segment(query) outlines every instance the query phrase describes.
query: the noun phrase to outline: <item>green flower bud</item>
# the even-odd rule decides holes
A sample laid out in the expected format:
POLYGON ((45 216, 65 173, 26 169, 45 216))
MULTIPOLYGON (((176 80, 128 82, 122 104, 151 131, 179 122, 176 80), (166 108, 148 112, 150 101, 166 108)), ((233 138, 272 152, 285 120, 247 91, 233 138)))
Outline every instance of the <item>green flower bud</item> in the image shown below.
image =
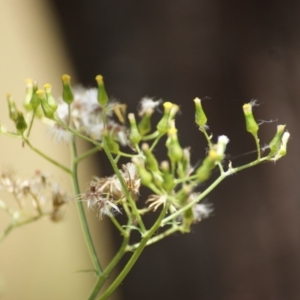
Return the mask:
POLYGON ((54 114, 56 110, 55 110, 50 106, 45 97, 44 91, 40 89, 36 91, 36 95, 37 95, 40 101, 44 115, 46 118, 53 119, 54 115, 54 114))
POLYGON ((192 208, 188 208, 190 209, 185 210, 183 214, 183 225, 182 232, 187 233, 191 232, 190 231, 190 228, 192 224, 194 221, 194 216, 192 208))
POLYGON ((36 82, 34 82, 32 96, 30 100, 30 104, 32 109, 34 112, 35 113, 36 113, 39 107, 40 103, 40 101, 37 95, 36 94, 37 89, 38 91, 38 87, 36 82))
POLYGON ((108 148, 111 153, 118 154, 119 152, 119 144, 112 139, 107 133, 108 132, 104 132, 103 135, 103 142, 106 143, 106 144, 108 148))
POLYGON ((259 129, 259 127, 254 118, 252 111, 252 104, 250 103, 243 105, 243 109, 246 123, 246 130, 250 133, 256 138, 257 138, 257 133, 259 129))
POLYGON ((153 109, 148 109, 143 116, 140 122, 139 121, 138 127, 140 134, 143 136, 150 132, 151 130, 151 117, 153 113, 153 109))
POLYGON ((146 168, 150 171, 155 172, 159 172, 158 162, 157 161, 155 157, 150 150, 148 144, 144 143, 141 148, 142 148, 143 151, 145 156, 145 162, 146 168))
POLYGON ((98 103, 102 106, 104 107, 107 103, 108 102, 108 98, 105 87, 103 80, 103 76, 99 75, 97 75, 95 79, 96 79, 98 86, 98 103))
POLYGON ((134 159, 133 162, 136 165, 137 171, 140 177, 142 185, 149 187, 151 185, 153 180, 152 175, 149 171, 146 170, 144 166, 139 159, 134 159))
POLYGON ((163 180, 158 165, 158 163, 155 157, 150 150, 148 144, 144 143, 142 146, 142 149, 144 153, 145 157, 145 165, 148 171, 151 171, 153 178, 153 183, 160 189, 162 188, 163 180))
POLYGON ((27 112, 32 110, 31 101, 32 96, 33 92, 33 85, 34 87, 33 80, 31 79, 27 79, 26 82, 26 89, 25 93, 24 106, 27 112))
POLYGON ((203 182, 210 178, 212 171, 215 167, 216 163, 220 161, 221 160, 220 156, 216 150, 214 149, 210 149, 210 150, 207 157, 204 159, 201 165, 197 170, 196 172, 197 178, 199 182, 203 182))
POLYGON ((172 106, 170 112, 170 120, 173 120, 174 119, 176 115, 179 110, 179 106, 173 103, 172 102, 172 106))
POLYGON ((168 147, 168 157, 170 158, 171 162, 175 163, 181 160, 183 156, 183 150, 180 145, 178 141, 177 133, 177 129, 175 127, 171 127, 168 131, 168 138, 166 144, 167 149, 168 147))
POLYGON ((166 133, 170 127, 170 114, 173 104, 170 102, 166 102, 163 104, 164 108, 164 113, 162 118, 157 125, 157 129, 160 134, 162 135, 166 133))
POLYGON ((52 88, 50 84, 45 84, 44 87, 47 102, 51 108, 55 111, 57 110, 58 106, 51 92, 52 88))
POLYGON ((201 104, 201 100, 199 98, 195 98, 194 100, 195 106, 195 121, 197 125, 198 125, 200 130, 203 130, 205 127, 207 123, 207 118, 201 104))
POLYGON ((173 189, 175 184, 174 181, 174 177, 172 173, 170 173, 170 167, 168 161, 163 161, 161 164, 160 168, 162 172, 163 182, 162 186, 167 193, 170 193, 173 189))
POLYGON ((287 151, 287 144, 290 137, 290 133, 286 131, 286 133, 285 131, 282 137, 282 141, 281 146, 278 153, 279 157, 280 158, 286 155, 287 151))
POLYGON ((182 168, 185 175, 186 175, 191 171, 190 158, 190 148, 184 148, 183 151, 182 164, 182 168))
POLYGON ((141 136, 137 127, 137 126, 134 114, 133 113, 129 113, 131 114, 128 114, 128 117, 130 125, 130 129, 129 140, 135 145, 136 145, 140 142, 142 137, 141 136))
POLYGON ((185 205, 187 202, 190 195, 192 191, 192 187, 190 186, 185 185, 176 193, 175 197, 178 202, 178 203, 181 207, 185 205))
POLYGON ((18 111, 15 103, 12 98, 11 94, 7 94, 6 96, 8 104, 9 114, 10 119, 14 121, 16 121, 18 117, 18 111))
POLYGON ((23 134, 23 133, 27 128, 27 124, 24 117, 23 113, 20 111, 18 111, 18 116, 15 122, 17 131, 22 134, 23 134))
POLYGON ((277 127, 277 131, 274 137, 270 143, 269 145, 270 151, 269 156, 271 156, 271 157, 277 154, 281 147, 282 141, 282 136, 283 136, 286 125, 278 125, 277 127))
POLYGON ((68 104, 69 105, 73 102, 74 98, 74 96, 71 87, 70 83, 71 79, 71 77, 69 75, 65 74, 62 76, 63 92, 62 97, 64 102, 68 104))

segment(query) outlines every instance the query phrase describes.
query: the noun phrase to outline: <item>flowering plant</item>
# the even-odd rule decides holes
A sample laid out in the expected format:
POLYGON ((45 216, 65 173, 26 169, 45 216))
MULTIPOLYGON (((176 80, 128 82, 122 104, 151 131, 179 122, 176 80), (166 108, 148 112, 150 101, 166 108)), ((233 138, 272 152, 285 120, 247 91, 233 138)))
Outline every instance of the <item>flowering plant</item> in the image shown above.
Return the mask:
POLYGON ((15 124, 15 131, 11 132, 0 126, 0 134, 17 138, 39 155, 70 175, 74 186, 73 196, 68 195, 43 172, 38 171, 30 179, 20 180, 11 172, 0 173, 0 189, 11 193, 17 202, 18 209, 13 209, 4 201, 0 199, 0 208, 10 215, 12 221, 3 231, 0 236, 0 242, 15 228, 47 216, 55 222, 62 218, 61 210, 72 198, 76 202, 79 217, 96 276, 96 281, 88 299, 96 299, 100 293, 99 299, 107 299, 117 288, 136 262, 145 247, 155 243, 176 232, 188 233, 192 225, 209 216, 212 211, 211 205, 200 202, 225 178, 242 170, 269 161, 276 161, 286 154, 286 147, 290 135, 285 129, 285 125, 278 125, 276 134, 268 145, 269 153, 263 155, 258 134, 259 127, 252 113, 253 102, 244 105, 243 109, 247 130, 254 138, 257 155, 256 159, 244 165, 235 167, 230 162, 224 163, 226 147, 229 141, 228 137, 221 135, 214 142, 212 135, 208 133, 207 118, 199 98, 194 99, 195 107, 195 121, 201 133, 205 136, 208 146, 207 154, 199 166, 192 166, 190 156, 190 149, 181 147, 178 139, 175 118, 179 110, 178 104, 163 102, 163 115, 154 128, 151 118, 156 109, 162 103, 146 97, 141 100, 137 116, 132 113, 128 113, 128 126, 126 119, 126 106, 116 101, 109 101, 101 75, 95 77, 99 88, 85 89, 81 88, 71 89, 69 75, 62 75, 63 90, 62 97, 56 101, 52 95, 50 85, 46 84, 43 89, 39 89, 36 82, 28 79, 24 104, 25 112, 19 109, 10 94, 7 98, 10 118, 15 124), (104 269, 100 263, 86 219, 84 203, 96 212, 99 219, 108 217, 123 237, 123 242, 114 257, 104 269), (35 118, 49 123, 50 133, 56 141, 70 145, 72 154, 71 167, 63 165, 32 145, 30 138, 31 131, 35 118), (78 165, 97 151, 104 151, 114 171, 113 176, 101 178, 93 178, 85 192, 79 191, 78 172, 78 165), (102 291, 104 283, 127 252, 133 252, 123 269, 106 290, 102 291), (158 163, 154 150, 160 141, 165 141, 166 150, 168 159, 158 163), (78 153, 76 142, 79 138, 92 144, 92 148, 84 153, 78 153), (144 216, 158 210, 157 217, 151 226, 147 227, 144 222, 144 216), (151 194, 145 201, 139 201, 141 185, 148 188, 151 194), (33 210, 25 213, 24 201, 27 197, 32 200, 33 210), (139 242, 133 243, 131 238, 133 231, 138 231, 140 238, 139 242), (125 215, 127 220, 124 225, 116 218, 117 213, 125 215), (196 188, 205 181, 210 182, 200 194, 196 188), (208 181, 215 170, 220 174, 213 182, 208 181), (127 158, 129 162, 119 167, 119 158, 127 158))

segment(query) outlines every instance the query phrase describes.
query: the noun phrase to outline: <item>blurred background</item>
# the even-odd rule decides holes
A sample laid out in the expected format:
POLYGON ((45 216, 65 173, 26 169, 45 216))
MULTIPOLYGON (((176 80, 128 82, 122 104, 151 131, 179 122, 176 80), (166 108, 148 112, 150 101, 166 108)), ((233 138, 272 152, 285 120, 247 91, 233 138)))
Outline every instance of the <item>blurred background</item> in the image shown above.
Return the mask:
MULTIPOLYGON (((226 180, 206 199, 216 207, 213 216, 194 227, 191 234, 173 236, 147 249, 119 289, 119 299, 145 299, 258 300, 300 300, 300 186, 298 182, 300 173, 300 144, 297 139, 300 87, 300 1, 241 1, 203 0, 141 1, 54 0, 8 1, 3 0, 1 14, 1 91, 12 91, 29 76, 58 85, 62 73, 70 73, 85 86, 95 86, 94 75, 103 74, 109 95, 129 104, 129 111, 135 111, 141 97, 148 95, 180 104, 182 112, 177 121, 182 146, 192 146, 192 157, 194 164, 205 155, 206 142, 193 123, 193 99, 197 96, 202 98, 211 131, 215 138, 223 133, 231 139, 227 150, 235 166, 250 160, 251 156, 238 156, 255 149, 254 141, 245 130, 241 106, 255 98, 260 104, 254 112, 257 119, 275 120, 260 127, 261 144, 268 143, 275 133, 277 124, 287 124, 292 137, 289 145, 288 156, 275 164, 266 164, 245 171, 226 180), (14 30, 18 24, 23 33, 17 36, 14 30), (9 47, 14 39, 18 46, 9 47), (6 49, 10 49, 4 57, 2 53, 6 49), (19 71, 23 62, 25 71, 19 71), (3 88, 4 79, 9 80, 3 88)), ((20 252, 25 243, 28 248, 36 250, 39 245, 29 246, 27 238, 21 243, 15 232, 0 248, 13 247, 4 263, 1 255, 0 269, 6 285, 19 285, 23 280, 12 276, 28 270, 28 266, 16 264, 16 256, 26 261, 28 256, 20 252), (11 276, 7 276, 6 264, 11 276)), ((51 295, 49 299, 84 299, 84 292, 73 297, 49 289, 56 289, 56 280, 64 287, 63 271, 55 271, 45 287, 34 287, 51 295)), ((107 223, 102 238, 99 233, 104 223, 95 221, 93 227, 101 245, 110 254, 109 235, 115 248, 120 244, 119 234, 107 223)), ((111 175, 104 157, 98 156, 97 162, 104 174, 111 175)), ((26 299, 47 299, 27 290, 25 283, 22 296, 26 299)), ((71 290, 90 288, 94 278, 88 278, 92 281, 72 286, 71 290)), ((33 240, 43 241, 50 238, 41 232, 33 240)), ((76 236, 78 247, 83 248, 79 229, 76 236)), ((13 290, 9 287, 3 299, 19 299, 6 296, 13 290)), ((65 242, 61 248, 72 247, 70 242, 65 242)), ((65 278, 74 280, 74 274, 68 273, 65 278)), ((87 280, 86 274, 81 274, 78 280, 87 280)), ((63 266, 71 272, 78 267, 63 266)), ((163 146, 157 153, 164 157, 163 146)), ((71 226, 67 218, 64 222, 66 227, 71 226)), ((61 225, 55 225, 56 231, 61 231, 61 225)), ((61 256, 60 265, 66 264, 61 256)), ((49 274, 54 270, 45 268, 49 274)), ((23 228, 21 235, 29 229, 23 228)))

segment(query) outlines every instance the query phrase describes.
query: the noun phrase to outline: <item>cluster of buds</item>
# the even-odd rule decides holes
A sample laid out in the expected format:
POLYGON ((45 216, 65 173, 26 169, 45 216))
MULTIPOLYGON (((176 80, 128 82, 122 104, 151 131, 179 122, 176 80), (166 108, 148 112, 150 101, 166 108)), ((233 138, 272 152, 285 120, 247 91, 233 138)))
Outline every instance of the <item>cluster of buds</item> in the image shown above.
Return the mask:
MULTIPOLYGON (((216 166, 219 166, 221 172, 224 172, 222 162, 225 157, 226 147, 229 141, 228 137, 223 135, 219 136, 216 143, 212 143, 211 138, 207 133, 207 117, 204 111, 199 98, 195 98, 195 121, 199 128, 206 136, 209 147, 207 155, 197 169, 193 168, 190 163, 190 152, 189 148, 183 149, 179 143, 174 118, 178 110, 178 106, 169 102, 164 102, 164 115, 158 123, 156 127, 157 136, 167 135, 166 146, 169 160, 159 164, 153 152, 153 147, 146 143, 142 143, 141 150, 142 156, 133 159, 141 179, 141 183, 149 188, 156 193, 150 196, 146 202, 149 208, 154 210, 169 203, 169 211, 173 212, 183 207, 195 199, 194 189, 201 183, 210 178, 216 166)), ((277 160, 286 154, 286 147, 290 135, 285 129, 285 125, 279 125, 275 136, 269 145, 270 153, 263 160, 277 160)), ((246 130, 253 135, 258 147, 257 151, 260 159, 260 146, 258 136, 259 127, 253 115, 252 108, 256 103, 253 101, 243 106, 246 125, 246 130)), ((194 206, 186 210, 181 218, 185 225, 186 231, 189 230, 190 224, 198 221, 204 217, 199 217, 198 211, 206 212, 202 216, 208 216, 212 210, 211 206, 207 207, 201 205, 199 210, 199 204, 195 204, 194 206)), ((134 116, 130 114, 130 118, 132 142, 136 144, 143 140, 143 133, 136 124, 134 116)), ((232 167, 231 162, 228 167, 232 167)))
MULTIPOLYGON (((190 149, 182 147, 179 142, 175 120, 176 115, 179 110, 179 106, 170 102, 163 102, 164 113, 152 133, 152 124, 151 117, 162 101, 146 97, 141 100, 138 113, 138 120, 133 112, 128 114, 128 128, 126 124, 126 105, 110 101, 101 75, 96 76, 97 88, 88 89, 71 87, 70 76, 62 75, 63 88, 62 97, 56 101, 52 96, 50 84, 46 84, 43 89, 39 89, 36 83, 28 79, 26 87, 25 107, 32 117, 42 117, 51 123, 50 131, 58 141, 69 142, 77 132, 90 138, 104 143, 109 151, 114 154, 120 155, 120 145, 129 146, 137 153, 132 155, 132 163, 127 164, 120 172, 122 177, 115 175, 110 177, 93 180, 87 192, 81 198, 87 201, 88 207, 95 208, 100 216, 105 214, 112 216, 116 212, 120 212, 120 205, 127 196, 121 181, 124 181, 127 190, 133 198, 137 198, 140 183, 156 193, 147 200, 149 210, 156 210, 159 206, 168 204, 170 212, 178 210, 189 203, 196 187, 209 179, 217 166, 223 171, 222 163, 229 140, 227 136, 219 136, 215 144, 211 141, 212 137, 207 134, 208 120, 199 98, 194 98, 195 108, 195 122, 206 137, 209 147, 207 155, 196 169, 190 165, 190 149), (166 145, 168 159, 159 163, 153 152, 156 144, 164 135, 166 139, 166 145), (153 140, 152 144, 147 142, 153 140)), ((275 136, 269 145, 270 151, 266 159, 271 160, 277 160, 286 154, 286 145, 290 135, 285 130, 285 125, 279 125, 275 136)), ((15 123, 18 133, 22 135, 26 130, 30 131, 32 121, 28 127, 26 119, 23 114, 16 106, 11 96, 8 94, 8 102, 10 117, 15 123)), ((247 131, 252 134, 256 142, 258 154, 260 160, 260 142, 258 136, 259 127, 253 115, 252 108, 256 101, 243 105, 247 131)), ((196 214, 196 206, 185 212, 182 218, 187 225, 200 219, 196 214)))
MULTIPOLYGON (((213 169, 224 157, 226 146, 229 140, 224 136, 219 137, 217 144, 212 146, 207 157, 203 162, 199 168, 195 170, 191 165, 190 160, 190 148, 182 148, 178 140, 177 129, 175 125, 175 116, 179 109, 178 105, 168 102, 163 103, 164 113, 161 119, 156 126, 156 132, 158 137, 166 135, 166 146, 168 159, 159 163, 156 158, 150 145, 144 142, 141 146, 141 152, 139 156, 134 158, 133 162, 136 166, 142 184, 156 193, 151 195, 146 202, 150 210, 156 210, 161 206, 168 204, 170 213, 174 212, 188 204, 197 195, 193 191, 196 186, 209 178, 213 169), (193 174, 197 174, 192 179, 193 174)), ((185 212, 178 220, 184 223, 184 231, 189 231, 190 224, 195 223, 208 216, 212 211, 211 206, 204 204, 195 204, 191 209, 185 212)), ((205 126, 207 119, 202 112, 200 119, 201 130, 205 130, 205 126)), ((143 139, 143 135, 138 131, 139 139, 136 140, 137 143, 143 139)), ((130 128, 131 132, 136 132, 137 128, 135 126, 130 128)), ((197 112, 199 106, 200 100, 195 102, 197 112)))
MULTIPOLYGON (((287 149, 287 144, 290 137, 290 133, 285 130, 286 125, 277 125, 277 131, 274 137, 269 144, 268 147, 270 151, 267 158, 272 161, 276 161, 286 155, 287 149)), ((255 100, 243 105, 243 109, 246 123, 246 128, 248 132, 252 134, 255 140, 257 145, 258 157, 260 157, 260 141, 258 137, 259 126, 256 121, 253 115, 252 109, 256 104, 255 100)))
MULTIPOLYGON (((192 225, 209 216, 214 211, 211 204, 200 203, 215 186, 215 182, 200 194, 198 190, 199 186, 211 180, 212 174, 217 170, 220 175, 218 182, 230 175, 241 170, 265 161, 276 161, 286 155, 288 142, 290 135, 286 130, 284 125, 278 125, 276 134, 268 145, 269 153, 262 157, 259 135, 259 126, 252 112, 255 100, 243 105, 246 129, 254 138, 257 149, 257 160, 235 169, 230 161, 227 167, 224 160, 229 137, 222 135, 213 140, 213 135, 208 133, 208 118, 198 97, 194 99, 195 109, 195 122, 207 141, 208 149, 206 156, 198 166, 191 165, 191 148, 183 148, 179 141, 175 120, 180 106, 170 102, 163 102, 163 113, 155 127, 152 121, 152 116, 162 101, 146 97, 141 100, 137 114, 131 113, 126 116, 126 105, 115 101, 110 101, 101 75, 96 76, 97 88, 72 88, 70 75, 62 75, 63 90, 61 98, 54 100, 49 83, 44 85, 43 89, 39 89, 36 82, 28 79, 24 104, 26 113, 18 109, 11 95, 7 96, 10 118, 14 121, 17 135, 22 138, 24 143, 30 145, 28 139, 34 119, 39 117, 50 124, 50 132, 57 141, 72 142, 73 150, 76 148, 75 137, 83 138, 93 143, 96 147, 80 156, 85 158, 99 149, 104 150, 115 172, 113 176, 93 179, 85 193, 80 196, 80 201, 86 201, 88 208, 97 210, 97 215, 101 218, 105 215, 109 216, 120 231, 134 228, 144 234, 146 230, 141 215, 160 209, 160 226, 169 225, 173 231, 189 232, 192 225), (161 162, 158 161, 155 152, 155 146, 164 140, 166 151, 166 159, 161 162), (140 202, 137 202, 141 185, 147 187, 152 193, 139 209, 140 202), (128 218, 128 226, 121 226, 113 216, 124 212, 128 218), (119 170, 117 164, 121 157, 130 157, 132 162, 127 163, 119 170), (128 146, 134 153, 126 153, 120 150, 120 146, 128 146)), ((59 220, 61 216, 61 208, 68 200, 66 195, 60 191, 58 185, 50 185, 48 178, 38 172, 34 178, 26 181, 15 181, 12 176, 0 174, 0 188, 12 192, 21 210, 24 200, 30 197, 39 216, 44 215, 43 207, 46 197, 52 199, 52 210, 48 213, 53 221, 59 220), (50 191, 46 196, 43 189, 49 187, 50 191)), ((1 133, 7 133, 2 126, 1 133)), ((165 234, 164 230, 157 238, 165 234)))
POLYGON ((23 134, 25 130, 30 131, 33 120, 36 117, 44 118, 45 122, 50 123, 50 134, 54 137, 57 142, 70 142, 73 136, 72 129, 92 139, 99 141, 103 140, 104 134, 109 135, 110 139, 116 141, 122 145, 128 145, 127 128, 120 122, 114 121, 120 116, 118 115, 120 104, 115 101, 109 101, 104 85, 102 76, 98 75, 96 78, 98 88, 85 89, 81 87, 71 88, 71 77, 63 74, 62 79, 63 88, 62 97, 55 100, 52 94, 50 84, 45 84, 43 89, 39 89, 36 82, 29 79, 26 83, 26 91, 24 105, 26 111, 25 118, 23 112, 18 109, 10 94, 7 97, 10 117, 15 123, 18 134, 23 134), (115 114, 118 117, 114 118, 115 114))

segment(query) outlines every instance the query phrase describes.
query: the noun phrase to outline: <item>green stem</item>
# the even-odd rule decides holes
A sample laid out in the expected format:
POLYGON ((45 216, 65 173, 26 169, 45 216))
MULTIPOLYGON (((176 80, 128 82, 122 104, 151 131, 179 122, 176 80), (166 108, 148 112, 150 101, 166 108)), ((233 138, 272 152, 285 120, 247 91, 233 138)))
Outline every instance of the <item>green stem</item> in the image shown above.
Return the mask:
POLYGON ((151 153, 159 141, 162 137, 163 135, 160 134, 160 136, 159 134, 153 142, 150 148, 151 153))
POLYGON ((260 141, 257 135, 258 134, 254 135, 256 145, 257 151, 257 156, 258 154, 257 160, 260 160, 261 158, 261 154, 260 141))
POLYGON ((2 127, 1 123, 0 125, 0 134, 10 137, 15 138, 22 138, 22 135, 18 133, 10 132, 6 131, 6 129, 2 127))
POLYGON ((142 141, 146 141, 151 140, 155 138, 159 135, 159 132, 157 131, 154 132, 148 135, 142 137, 142 141))
POLYGON ((8 207, 6 203, 0 199, 0 209, 1 209, 7 213, 10 217, 14 218, 14 216, 16 212, 8 207))
POLYGON ((205 197, 213 190, 214 190, 219 183, 228 176, 227 172, 222 173, 205 191, 201 192, 201 194, 192 201, 187 204, 180 209, 178 210, 174 213, 170 215, 163 220, 162 221, 162 226, 163 226, 167 224, 172 220, 176 218, 180 215, 185 211, 193 206, 205 197))
POLYGON ((27 138, 28 138, 31 132, 31 131, 35 117, 36 112, 36 108, 33 112, 29 127, 28 131, 27 132, 27 138))
POLYGON ((116 165, 112 156, 106 144, 104 142, 102 146, 112 166, 114 171, 120 182, 123 190, 130 205, 134 215, 135 216, 140 227, 142 232, 144 233, 146 230, 146 229, 140 215, 139 214, 135 203, 128 189, 120 172, 120 171, 116 165))
POLYGON ((97 147, 94 147, 88 150, 79 156, 77 158, 76 162, 79 163, 88 157, 96 153, 100 150, 99 147, 95 146, 97 147))
MULTIPOLYGON (((128 206, 126 202, 123 205, 125 211, 128 217, 126 230, 122 229, 121 233, 122 233, 124 238, 123 239, 122 245, 109 264, 98 279, 95 285, 89 298, 87 299, 92 300, 96 299, 95 298, 98 294, 106 280, 109 276, 112 271, 124 255, 126 252, 126 248, 129 242, 130 234, 131 229, 129 225, 132 224, 133 220, 132 219, 132 215, 130 214, 128 206)), ((112 222, 116 221, 113 217, 112 222)))
POLYGON ((183 213, 185 211, 193 206, 200 201, 205 197, 221 183, 225 178, 242 170, 248 168, 252 167, 261 163, 269 160, 268 157, 264 157, 254 161, 242 166, 234 168, 230 167, 225 173, 225 171, 221 172, 220 176, 204 191, 197 197, 192 201, 190 202, 174 213, 165 218, 162 222, 162 226, 167 224, 172 220, 173 220, 183 213))
POLYGON ((232 172, 230 174, 230 175, 236 173, 240 171, 254 166, 260 164, 260 163, 269 161, 269 159, 266 155, 266 157, 261 158, 255 161, 249 163, 242 166, 230 169, 224 173, 232 172))
POLYGON ((69 127, 71 122, 71 104, 68 104, 68 117, 67 122, 68 122, 67 126, 69 127))
POLYGON ((40 203, 35 194, 30 191, 29 192, 29 193, 33 199, 35 203, 37 210, 40 216, 41 215, 43 214, 40 204, 40 203))
MULTIPOLYGON (((94 245, 89 228, 87 222, 86 216, 84 211, 83 202, 81 201, 76 201, 76 204, 82 228, 86 243, 87 247, 89 251, 92 262, 96 272, 97 276, 100 276, 102 273, 102 268, 98 259, 98 258, 94 245)), ((76 196, 80 195, 79 182, 78 183, 77 169, 78 165, 77 158, 77 153, 75 137, 74 137, 72 141, 72 175, 73 185, 75 193, 76 196)))
POLYGON ((135 154, 129 154, 119 151, 118 155, 122 156, 123 157, 132 158, 136 156, 135 154))
MULTIPOLYGON (((204 135, 208 143, 209 148, 212 149, 213 147, 213 143, 212 145, 211 139, 207 133, 207 132, 204 127, 203 129, 202 127, 201 131, 204 135)), ((224 171, 223 167, 221 163, 222 162, 218 162, 217 164, 221 173, 224 171)))
POLYGON ((16 222, 17 223, 12 223, 6 227, 6 228, 0 236, 0 244, 8 234, 14 229, 33 222, 38 220, 47 215, 49 215, 49 213, 43 213, 36 216, 29 218, 25 220, 16 222))
POLYGON ((23 140, 25 144, 29 146, 29 148, 42 157, 53 164, 67 173, 71 175, 72 175, 72 171, 68 168, 64 166, 55 160, 45 154, 38 149, 33 146, 29 141, 27 138, 23 137, 23 140))
POLYGON ((167 211, 169 206, 165 205, 159 216, 154 224, 149 231, 146 232, 143 237, 139 245, 134 252, 124 268, 119 275, 99 299, 100 300, 104 300, 108 298, 117 288, 129 272, 139 257, 146 246, 148 241, 159 227, 160 227, 162 220, 164 217, 167 211))
POLYGON ((101 275, 98 279, 88 299, 89 300, 94 300, 103 286, 105 282, 109 276, 112 271, 124 255, 126 252, 126 246, 128 245, 129 239, 129 232, 124 236, 122 244, 120 248, 114 257, 101 275))
POLYGON ((204 135, 208 143, 210 150, 213 146, 213 145, 211 141, 211 139, 207 133, 208 132, 204 129, 206 128, 201 128, 200 130, 204 135))
MULTIPOLYGON (((172 224, 174 225, 170 228, 159 234, 148 240, 148 241, 146 244, 146 246, 148 246, 155 243, 172 234, 176 232, 181 230, 180 227, 174 224, 172 224)), ((131 251, 131 252, 135 250, 139 245, 139 243, 135 243, 137 244, 129 245, 127 246, 126 251, 131 251)))
POLYGON ((82 134, 76 130, 72 128, 66 124, 58 118, 56 116, 55 120, 61 127, 70 132, 75 136, 80 138, 84 140, 89 142, 99 148, 99 151, 101 148, 101 143, 100 143, 97 141, 82 134))
POLYGON ((126 232, 119 223, 112 215, 110 218, 115 226, 120 232, 124 237, 126 234, 126 232))

